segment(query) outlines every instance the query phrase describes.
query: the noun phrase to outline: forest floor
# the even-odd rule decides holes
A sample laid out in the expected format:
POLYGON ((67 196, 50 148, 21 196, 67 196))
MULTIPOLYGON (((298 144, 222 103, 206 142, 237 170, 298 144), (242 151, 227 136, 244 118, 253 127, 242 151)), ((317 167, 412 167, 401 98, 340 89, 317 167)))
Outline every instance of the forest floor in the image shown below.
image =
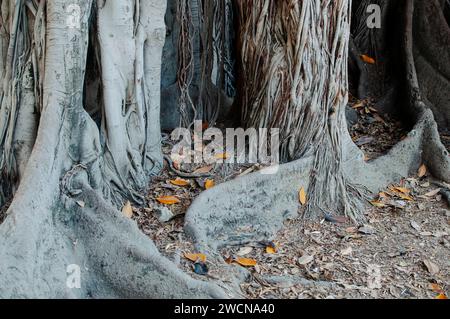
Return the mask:
MULTIPOLYGON (((244 298, 445 298, 450 292, 450 210, 433 180, 422 166, 420 173, 391 186, 374 198, 371 207, 367 211, 367 224, 355 225, 344 219, 315 222, 298 219, 288 221, 271 243, 256 243, 242 247, 228 247, 220 250, 224 260, 232 261, 243 257, 250 275, 241 287, 244 298)), ((207 188, 261 169, 258 165, 230 165, 217 164, 211 166, 191 165, 177 169, 199 173, 210 173, 210 177, 180 179, 175 172, 166 165, 162 173, 152 181, 147 196, 149 207, 133 208, 133 216, 142 231, 153 240, 163 255, 172 260, 184 271, 201 280, 221 280, 223 275, 220 268, 207 260, 208 272, 203 268, 194 267, 195 263, 186 258, 186 254, 197 253, 183 231, 184 215, 193 200, 207 188), (173 198, 168 196, 176 196, 177 203, 168 205, 173 198)), ((397 121, 378 114, 371 106, 370 101, 353 101, 349 116, 353 117, 350 130, 353 140, 364 152, 368 161, 384 154, 407 134, 397 121)), ((163 148, 166 155, 170 154, 172 145, 166 141, 163 148)), ((442 133, 442 139, 449 149, 450 136, 442 133)), ((0 209, 0 224, 3 219, 8 205, 0 209)), ((237 263, 232 267, 243 267, 237 263)))
MULTIPOLYGON (((230 261, 243 257, 251 276, 241 286, 244 298, 444 298, 450 291, 450 211, 432 178, 427 175, 426 168, 422 167, 421 172, 388 188, 373 199, 372 206, 367 212, 367 224, 355 225, 344 219, 316 222, 311 222, 300 219, 287 221, 284 227, 271 243, 257 243, 240 247, 228 247, 220 250, 224 260, 230 261)), ((206 262, 208 273, 187 258, 185 254, 202 253, 194 251, 192 244, 183 232, 184 214, 194 199, 205 190, 205 183, 208 179, 211 186, 260 169, 257 165, 228 165, 180 167, 186 171, 210 172, 212 177, 177 180, 177 174, 167 167, 160 176, 153 180, 148 194, 149 208, 134 209, 135 218, 143 232, 155 242, 162 254, 172 260, 183 270, 198 279, 221 279, 221 269, 212 263, 206 262), (181 202, 171 205, 162 205, 158 200, 170 198, 165 196, 176 196, 181 202)), ((364 152, 368 161, 384 154, 408 134, 401 127, 399 122, 378 114, 371 106, 370 101, 353 101, 351 135, 354 141, 364 152)), ((171 147, 167 144, 163 151, 169 155, 171 147)), ((237 263, 234 267, 243 267, 237 263)))

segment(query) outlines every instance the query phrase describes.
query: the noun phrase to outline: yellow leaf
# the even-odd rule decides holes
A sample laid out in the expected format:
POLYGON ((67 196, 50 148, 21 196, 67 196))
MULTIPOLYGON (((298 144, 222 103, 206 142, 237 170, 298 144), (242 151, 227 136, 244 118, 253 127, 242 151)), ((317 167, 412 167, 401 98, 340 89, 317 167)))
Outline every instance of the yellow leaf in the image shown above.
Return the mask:
POLYGON ((420 178, 424 177, 427 173, 427 168, 424 163, 419 169, 418 173, 418 177, 420 178))
POLYGON ((128 218, 132 218, 133 214, 132 206, 131 205, 130 201, 127 201, 123 208, 122 207, 122 212, 124 216, 128 218))
POLYGON ((216 159, 225 160, 229 158, 229 155, 226 153, 217 153, 219 154, 215 154, 215 157, 216 159))
POLYGON ((162 204, 171 205, 175 204, 180 203, 180 199, 174 196, 163 196, 155 199, 162 204))
POLYGON ((396 194, 402 199, 408 201, 412 201, 414 200, 411 196, 401 193, 396 194))
POLYGON ((208 179, 205 182, 205 189, 207 189, 207 190, 212 188, 216 185, 215 184, 214 180, 208 179))
POLYGON ((277 250, 276 247, 271 246, 267 246, 266 249, 266 253, 269 254, 276 254, 277 250))
POLYGON ((376 63, 375 59, 374 59, 371 57, 367 55, 361 55, 362 60, 366 63, 369 64, 374 64, 376 63))
POLYGON ((373 200, 375 201, 370 201, 370 204, 375 207, 381 208, 386 206, 385 204, 379 201, 373 200))
POLYGON ((187 259, 193 262, 201 261, 202 262, 206 262, 206 255, 202 254, 198 254, 186 253, 184 255, 186 259, 187 259))
POLYGON ((307 201, 307 197, 304 187, 302 187, 299 191, 299 200, 302 205, 306 205, 307 201))
POLYGON ((396 190, 404 194, 410 194, 411 190, 408 189, 403 187, 395 187, 395 191, 396 190))
POLYGON ((174 180, 170 180, 170 183, 177 186, 186 186, 190 185, 189 181, 186 180, 181 178, 177 178, 174 180))
POLYGON ((253 259, 245 258, 239 258, 241 257, 237 258, 236 257, 235 262, 236 262, 240 265, 246 267, 253 267, 257 265, 257 261, 253 259))

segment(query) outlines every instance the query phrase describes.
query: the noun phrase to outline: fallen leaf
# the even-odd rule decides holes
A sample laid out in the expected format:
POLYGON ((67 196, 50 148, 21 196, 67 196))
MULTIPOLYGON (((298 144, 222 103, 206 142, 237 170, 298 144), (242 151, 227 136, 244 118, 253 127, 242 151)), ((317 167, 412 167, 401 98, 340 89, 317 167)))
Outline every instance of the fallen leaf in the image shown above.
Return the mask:
POLYGON ((352 247, 348 247, 348 248, 341 250, 341 252, 340 252, 342 256, 347 256, 352 254, 353 252, 353 251, 352 247))
POLYGON ((253 267, 257 265, 257 261, 253 259, 239 257, 234 260, 234 261, 240 265, 246 267, 253 267))
POLYGON ((229 158, 229 157, 228 153, 218 153, 217 155, 216 153, 214 157, 217 159, 221 160, 225 160, 229 158))
POLYGON ((277 253, 277 249, 275 245, 269 245, 271 246, 267 246, 266 249, 266 253, 269 254, 275 254, 277 253))
POLYGON ((78 205, 83 208, 85 207, 85 202, 83 201, 76 201, 77 205, 78 205))
POLYGON ((133 214, 132 206, 131 205, 130 201, 127 201, 123 208, 122 207, 122 212, 124 216, 128 218, 132 218, 133 214))
POLYGON ((250 254, 253 250, 253 248, 251 247, 243 247, 235 254, 239 256, 244 256, 250 254))
POLYGON ((374 64, 376 63, 375 59, 367 55, 363 54, 362 56, 361 54, 361 58, 365 63, 370 64, 374 64))
POLYGON ((189 253, 185 253, 184 256, 187 259, 193 262, 201 261, 202 263, 206 262, 206 255, 198 253, 197 254, 189 253))
POLYGON ((170 180, 170 182, 172 185, 179 186, 186 186, 190 185, 189 181, 186 180, 181 178, 177 178, 174 180, 170 180))
POLYGON ((418 224, 416 224, 418 223, 414 221, 410 221, 412 222, 410 223, 413 228, 418 231, 422 230, 421 229, 420 225, 418 224))
POLYGON ((441 189, 439 188, 437 189, 436 189, 425 194, 426 197, 434 197, 440 193, 441 189))
POLYGON ((395 187, 395 191, 396 190, 404 194, 406 194, 406 195, 411 193, 411 190, 408 189, 403 187, 395 187))
POLYGON ((441 300, 446 300, 449 298, 444 294, 442 293, 440 294, 435 298, 441 300))
POLYGON ((197 169, 192 173, 195 174, 205 174, 210 172, 213 168, 213 166, 211 165, 207 165, 209 166, 205 166, 197 169))
POLYGON ((413 201, 414 199, 410 196, 406 194, 400 192, 399 191, 396 195, 402 199, 408 201, 413 201))
POLYGON ((307 255, 304 255, 298 259, 298 263, 301 265, 306 265, 313 261, 315 257, 307 255))
POLYGON ((381 208, 386 206, 385 204, 380 201, 373 200, 375 201, 370 201, 370 204, 375 207, 381 208))
POLYGON ((207 190, 212 188, 216 185, 215 184, 214 180, 208 179, 205 182, 205 189, 207 189, 207 190))
POLYGON ((427 259, 423 261, 423 262, 430 274, 434 275, 439 273, 440 271, 439 266, 435 263, 427 259))
POLYGON ((421 165, 418 171, 418 177, 420 178, 424 177, 427 173, 427 168, 424 163, 423 165, 421 165))
POLYGON ((299 200, 300 202, 303 206, 306 205, 307 201, 307 198, 306 193, 304 187, 301 187, 300 191, 299 189, 299 200))
POLYGON ((443 294, 445 293, 443 289, 437 284, 436 283, 432 283, 431 285, 430 283, 430 288, 435 292, 439 294, 443 294))
POLYGON ((376 233, 375 227, 374 229, 372 226, 366 225, 364 226, 363 226, 358 229, 359 233, 361 233, 367 235, 371 235, 376 233))
POLYGON ((162 196, 164 197, 159 197, 155 199, 162 204, 169 205, 171 205, 175 204, 180 203, 180 199, 175 196, 162 196))
POLYGON ((361 101, 357 103, 352 106, 352 108, 357 109, 364 107, 364 103, 365 102, 361 101))

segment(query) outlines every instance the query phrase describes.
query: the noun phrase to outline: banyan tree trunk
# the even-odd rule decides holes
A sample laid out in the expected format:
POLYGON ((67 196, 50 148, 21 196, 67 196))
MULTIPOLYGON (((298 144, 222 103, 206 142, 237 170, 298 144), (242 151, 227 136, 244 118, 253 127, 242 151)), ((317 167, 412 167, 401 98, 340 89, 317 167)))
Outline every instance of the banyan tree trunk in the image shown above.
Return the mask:
POLYGON ((247 127, 268 128, 280 128, 281 156, 284 162, 311 155, 315 155, 314 168, 315 173, 311 183, 311 192, 312 196, 307 214, 320 215, 324 212, 340 211, 353 218, 357 218, 357 201, 353 201, 350 193, 358 193, 348 182, 343 174, 342 161, 342 129, 345 125, 345 109, 348 99, 348 82, 347 65, 350 17, 350 0, 332 1, 287 1, 279 2, 267 1, 237 1, 239 16, 239 47, 241 80, 248 85, 238 87, 242 112, 242 124, 247 127))
POLYGON ((159 115, 161 56, 165 32, 165 0, 135 1, 65 1, 61 0, 33 1, 18 0, 1 2, 1 121, 0 125, 2 190, 6 196, 14 193, 14 199, 8 211, 8 216, 0 229, 0 297, 199 297, 224 296, 218 288, 210 284, 195 281, 183 273, 172 263, 160 255, 153 243, 139 231, 135 223, 124 218, 117 209, 125 198, 140 201, 138 194, 161 164, 159 115), (87 51, 94 53, 98 69, 98 94, 86 94, 91 88, 85 89, 86 69, 94 66, 87 64, 87 51), (67 282, 69 265, 78 265, 81 274, 80 289, 73 289, 67 282), (83 107, 88 104, 97 105, 100 118, 95 121, 83 107), (98 104, 91 102, 89 98, 98 98, 98 104))

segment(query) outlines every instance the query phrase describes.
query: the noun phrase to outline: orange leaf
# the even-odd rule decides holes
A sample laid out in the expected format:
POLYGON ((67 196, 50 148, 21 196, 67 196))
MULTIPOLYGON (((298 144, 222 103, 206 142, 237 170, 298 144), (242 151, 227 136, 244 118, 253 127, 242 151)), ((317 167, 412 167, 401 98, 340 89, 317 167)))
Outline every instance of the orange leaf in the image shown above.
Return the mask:
POLYGON ((127 201, 123 208, 122 207, 122 212, 124 216, 128 218, 132 218, 133 214, 132 206, 131 205, 130 201, 127 201))
POLYGON ((431 289, 435 292, 439 294, 444 294, 444 290, 437 284, 435 283, 431 283, 433 284, 430 284, 431 289))
POLYGON ((300 202, 303 206, 306 205, 307 201, 307 197, 304 187, 302 187, 299 191, 299 200, 300 202))
POLYGON ((367 55, 361 55, 361 58, 365 63, 370 64, 374 64, 376 63, 375 59, 374 59, 371 57, 367 55))
POLYGON ((277 250, 276 247, 272 246, 267 246, 266 249, 266 253, 269 254, 276 254, 277 250))
POLYGON ((448 298, 446 295, 441 293, 442 294, 440 294, 435 298, 438 299, 443 300, 447 300, 448 298))
POLYGON ((214 180, 208 179, 205 182, 205 189, 207 189, 207 190, 212 188, 216 185, 215 184, 214 180))
POLYGON ((206 262, 206 255, 202 254, 198 254, 186 253, 184 255, 186 259, 187 259, 193 262, 201 261, 202 262, 206 262))
POLYGON ((190 185, 189 181, 186 180, 181 178, 177 178, 174 180, 170 180, 170 183, 177 186, 186 186, 190 185))
POLYGON ((175 204, 180 203, 180 199, 174 196, 163 196, 155 199, 162 204, 168 205, 172 205, 175 204))
POLYGON ((236 258, 235 261, 236 262, 240 265, 246 267, 253 267, 257 265, 257 261, 253 259, 245 258, 236 258))
POLYGON ((424 164, 420 166, 418 173, 418 177, 420 178, 424 177, 427 173, 427 166, 426 168, 425 164, 424 164))

